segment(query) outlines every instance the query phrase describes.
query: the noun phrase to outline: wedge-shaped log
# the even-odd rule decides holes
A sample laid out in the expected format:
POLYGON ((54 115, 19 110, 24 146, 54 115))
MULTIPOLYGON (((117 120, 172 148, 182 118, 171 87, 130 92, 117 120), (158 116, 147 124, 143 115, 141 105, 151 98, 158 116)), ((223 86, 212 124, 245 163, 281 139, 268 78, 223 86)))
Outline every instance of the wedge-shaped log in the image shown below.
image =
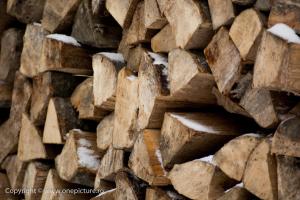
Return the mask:
POLYGON ((165 24, 166 26, 167 22, 166 18, 164 18, 161 12, 157 3, 157 0, 145 0, 144 7, 145 5, 144 12, 144 19, 145 27, 151 29, 161 29, 165 24))
POLYGON ((49 102, 52 97, 61 97, 65 98, 70 97, 73 91, 79 83, 83 80, 82 77, 74 76, 70 74, 58 72, 47 72, 40 74, 33 79, 33 92, 31 104, 30 115, 31 120, 34 124, 39 126, 44 125, 46 118, 47 113, 47 109, 49 102))
POLYGON ((20 72, 26 76, 31 78, 39 74, 40 68, 40 61, 44 38, 49 34, 49 32, 43 29, 41 25, 39 24, 33 23, 35 24, 27 24, 26 29, 23 40, 24 40, 23 48, 21 56, 20 72))
POLYGON ((300 93, 300 86, 299 88, 300 80, 298 75, 299 71, 298 67, 300 62, 299 56, 300 44, 290 43, 268 32, 264 32, 261 40, 261 44, 258 50, 254 70, 253 83, 254 87, 261 88, 265 88, 275 90, 292 92, 296 93, 300 93))
POLYGON ((145 53, 147 52, 146 47, 145 49, 141 43, 139 46, 133 47, 129 49, 127 59, 126 57, 127 63, 127 67, 132 70, 136 72, 138 72, 140 67, 141 61, 144 54, 145 53))
POLYGON ((16 0, 7 0, 7 13, 15 17, 20 21, 27 24, 34 22, 37 22, 41 20, 46 0, 26 0, 22 1, 16 0))
POLYGON ((88 45, 99 48, 117 48, 122 34, 122 29, 118 25, 113 19, 107 12, 104 5, 106 1, 97 1, 101 4, 98 7, 102 9, 96 9, 94 13, 92 9, 92 4, 93 0, 83 0, 79 6, 75 17, 74 24, 72 30, 72 36, 82 43, 88 45))
POLYGON ((214 156, 214 161, 219 168, 228 176, 233 179, 240 181, 242 180, 247 162, 250 155, 255 148, 261 141, 261 136, 256 134, 246 134, 241 136, 240 136, 230 141, 221 148, 214 156))
POLYGON ((115 118, 114 113, 111 113, 111 114, 107 116, 98 124, 97 129, 97 146, 100 151, 104 151, 108 149, 111 144, 112 146, 113 139, 114 121, 115 118))
POLYGON ((235 137, 247 132, 248 132, 244 122, 239 120, 233 116, 219 113, 166 113, 161 131, 160 147, 164 166, 168 168, 177 163, 181 163, 213 153, 220 148, 224 144, 235 137))
POLYGON ((117 75, 121 68, 125 66, 125 61, 122 54, 116 53, 111 53, 103 52, 93 56, 93 65, 94 77, 93 90, 94 102, 95 106, 108 110, 114 110, 115 104, 115 96, 117 84, 117 75))
POLYGON ((277 182, 276 165, 276 161, 275 156, 271 154, 271 138, 264 138, 261 142, 255 149, 251 154, 248 160, 245 170, 243 179, 244 187, 249 191, 254 194, 258 197, 262 199, 268 199, 273 200, 277 199, 277 182))
POLYGON ((10 84, 5 82, 1 82, 3 83, 0 83, 0 107, 3 108, 9 108, 11 106, 12 96, 12 92, 13 86, 10 84))
POLYGON ((180 195, 174 191, 173 191, 170 190, 166 191, 160 188, 156 187, 150 187, 152 188, 147 188, 146 193, 145 200, 183 200, 188 199, 185 197, 180 195))
POLYGON ((220 27, 222 26, 229 25, 232 23, 235 16, 234 9, 233 5, 231 0, 226 0, 222 1, 218 0, 209 0, 208 2, 212 20, 213 29, 216 30, 220 27))
POLYGON ((252 194, 242 187, 235 187, 225 192, 225 194, 216 200, 250 200, 257 199, 252 194))
POLYGON ((174 34, 173 34, 171 26, 168 23, 164 28, 151 39, 151 47, 154 52, 168 52, 176 48, 176 43, 174 34))
POLYGON ((3 173, 0 173, 0 198, 3 199, 12 200, 16 200, 20 198, 18 196, 14 196, 12 193, 8 193, 7 190, 7 188, 10 188, 10 184, 8 180, 7 175, 3 173))
POLYGON ((61 178, 69 182, 80 184, 92 187, 94 184, 94 180, 97 170, 100 165, 100 155, 97 150, 96 141, 96 133, 83 132, 79 130, 70 130, 69 136, 63 149, 60 155, 56 157, 55 162, 57 171, 60 177, 61 178))
POLYGON ((222 27, 213 38, 209 45, 205 49, 205 55, 208 63, 214 76, 217 85, 219 90, 223 94, 228 94, 232 87, 237 81, 240 77, 241 69, 241 58, 238 50, 230 38, 228 30, 226 28, 222 27))
POLYGON ((216 199, 223 195, 224 191, 234 185, 235 181, 226 176, 219 168, 211 163, 199 159, 178 165, 175 165, 168 175, 174 188, 181 194, 191 199, 196 199, 211 200, 216 199))
POLYGON ((245 10, 236 17, 230 29, 230 30, 229 34, 232 40, 239 51, 243 61, 247 62, 254 63, 256 56, 257 50, 260 43, 261 38, 264 26, 263 20, 262 17, 259 12, 253 9, 249 9, 245 10))
POLYGON ((128 165, 132 170, 136 176, 149 183, 149 185, 160 186, 168 185, 170 182, 167 177, 167 173, 163 166, 161 154, 159 147, 160 132, 161 131, 157 130, 145 129, 139 136, 134 146, 132 153, 131 153, 128 165))
POLYGON ((66 0, 62 1, 58 0, 46 0, 45 7, 44 7, 42 23, 43 28, 47 30, 52 33, 54 32, 58 32, 67 31, 72 26, 75 15, 81 1, 79 0, 66 0))
POLYGON ((277 158, 277 165, 278 185, 278 199, 281 200, 285 199, 286 200, 291 200, 300 198, 300 193, 299 189, 300 183, 299 175, 300 177, 299 162, 300 162, 299 158, 278 155, 277 158))
POLYGON ((51 99, 50 99, 48 107, 46 119, 43 134, 43 143, 48 144, 64 144, 67 136, 66 135, 70 130, 78 127, 78 122, 75 110, 73 108, 69 98, 64 98, 56 97, 51 99))
POLYGON ((132 148, 137 136, 137 132, 135 131, 138 112, 138 79, 131 70, 127 69, 128 68, 123 68, 118 75, 118 80, 116 92, 115 117, 114 123, 113 138, 113 144, 114 148, 121 149, 127 149, 132 148))
POLYGON ((23 39, 24 31, 15 28, 11 28, 3 32, 0 45, 1 43, 0 68, 0 80, 5 81, 9 83, 13 83, 16 71, 19 69, 20 65, 20 60, 23 44, 23 39))
POLYGON ((175 1, 170 1, 168 7, 163 11, 166 17, 172 28, 175 38, 176 42, 176 46, 185 49, 200 48, 204 48, 209 42, 213 34, 212 28, 212 24, 210 18, 208 6, 202 2, 190 0, 173 0, 175 1))
POLYGON ((106 191, 101 193, 95 197, 94 197, 91 199, 89 200, 110 200, 114 199, 115 193, 116 193, 116 189, 112 189, 108 191, 106 191))

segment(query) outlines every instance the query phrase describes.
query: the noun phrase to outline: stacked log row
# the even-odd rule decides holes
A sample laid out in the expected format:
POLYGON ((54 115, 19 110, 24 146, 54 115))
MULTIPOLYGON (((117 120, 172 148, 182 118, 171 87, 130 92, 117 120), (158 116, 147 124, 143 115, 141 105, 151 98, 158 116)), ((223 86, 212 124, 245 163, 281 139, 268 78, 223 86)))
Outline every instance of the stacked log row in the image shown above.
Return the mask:
POLYGON ((139 200, 248 200, 258 199, 271 200, 300 200, 300 135, 300 36, 300 4, 298 0, 113 0, 1 0, 0 8, 0 199, 77 200, 81 199, 102 200, 122 199, 139 200))

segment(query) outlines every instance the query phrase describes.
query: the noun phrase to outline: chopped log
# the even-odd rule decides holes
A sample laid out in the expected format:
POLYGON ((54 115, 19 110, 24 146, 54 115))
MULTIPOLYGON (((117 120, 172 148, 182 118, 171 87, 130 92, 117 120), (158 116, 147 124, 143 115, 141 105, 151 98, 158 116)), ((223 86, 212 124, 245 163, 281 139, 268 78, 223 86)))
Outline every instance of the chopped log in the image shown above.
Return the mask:
POLYGON ((21 56, 21 59, 20 72, 26 76, 31 78, 39 74, 40 68, 40 59, 43 45, 43 41, 45 37, 49 34, 49 32, 43 29, 41 25, 39 24, 33 23, 35 24, 27 24, 26 29, 23 40, 24 40, 23 48, 21 56))
POLYGON ((270 3, 273 3, 269 17, 268 22, 268 26, 270 27, 278 23, 282 23, 286 24, 291 27, 299 34, 300 34, 300 21, 299 23, 300 17, 300 6, 299 1, 295 0, 274 0, 270 3))
POLYGON ((115 118, 114 113, 112 113, 106 117, 98 124, 97 129, 97 146, 100 151, 104 151, 108 149, 111 144, 112 146, 113 139, 114 121, 115 118))
POLYGON ((226 143, 235 137, 240 135, 249 131, 249 129, 245 126, 244 122, 234 116, 220 113, 165 113, 164 122, 161 131, 160 147, 164 166, 168 168, 178 163, 182 163, 193 159, 212 154, 226 143))
POLYGON ((96 181, 99 180, 104 180, 113 182, 115 178, 115 176, 117 172, 125 167, 124 164, 124 151, 115 149, 111 146, 110 147, 105 154, 101 160, 101 163, 99 167, 97 172, 96 181))
POLYGON ((208 63, 214 76, 217 85, 220 92, 225 95, 229 93, 232 87, 239 78, 241 69, 241 58, 238 50, 230 38, 228 30, 226 28, 222 27, 213 38, 212 40, 206 48, 204 52, 208 63))
POLYGON ((101 179, 98 178, 98 176, 96 176, 94 185, 94 189, 102 191, 105 191, 103 192, 108 191, 114 189, 116 187, 114 182, 108 181, 101 179))
POLYGON ((17 196, 15 196, 11 193, 6 192, 10 190, 6 190, 10 188, 10 185, 7 177, 6 174, 2 173, 0 173, 0 199, 12 200, 16 200, 20 198, 17 196))
MULTIPOLYGON (((1 18, 0 23, 0 38, 1 36, 3 31, 7 29, 12 23, 13 21, 14 23, 14 18, 6 12, 7 6, 7 0, 4 0, 0 2, 0 20, 1 18)), ((0 40, 0 44, 1 46, 1 42, 0 40)))
POLYGON ((160 10, 158 5, 157 0, 145 0, 144 6, 144 19, 145 27, 148 29, 160 29, 164 27, 167 23, 167 21, 163 16, 160 10))
POLYGON ((257 0, 254 6, 257 10, 264 11, 270 11, 273 4, 274 0, 257 0))
POLYGON ((28 24, 34 22, 39 22, 42 18, 44 7, 46 0, 26 0, 22 1, 16 0, 7 0, 7 13, 15 17, 21 22, 28 24))
POLYGON ((57 171, 60 177, 61 178, 66 181, 92 187, 94 184, 94 180, 97 170, 100 165, 100 155, 97 150, 96 141, 96 133, 83 132, 79 130, 70 130, 69 136, 60 155, 56 157, 55 162, 57 171))
POLYGON ((183 200, 187 199, 185 197, 180 195, 173 191, 165 191, 157 187, 150 187, 152 188, 147 188, 146 193, 145 200, 183 200))
POLYGON ((296 157, 300 157, 299 151, 300 147, 300 138, 298 133, 297 135, 297 133, 300 128, 300 118, 298 117, 292 117, 282 122, 278 127, 274 135, 272 142, 272 153, 278 154, 279 155, 283 155, 296 157))
POLYGON ((175 1, 170 1, 168 7, 164 11, 164 13, 173 30, 173 34, 175 35, 176 45, 178 47, 185 49, 204 48, 209 42, 213 34, 209 11, 208 6, 203 3, 204 2, 189 0, 173 0, 175 1))
POLYGON ((45 6, 43 14, 42 24, 43 28, 47 30, 52 33, 55 32, 60 32, 67 31, 72 26, 75 15, 81 1, 82 0, 73 0, 71 1, 67 0, 63 1, 57 0, 46 0, 45 6))
POLYGON ((113 147, 117 149, 128 149, 132 148, 137 136, 137 132, 135 130, 138 112, 138 78, 134 75, 132 71, 124 67, 118 74, 118 79, 116 92, 115 115, 113 137, 113 147))
POLYGON ((108 113, 109 115, 109 111, 99 108, 98 108, 94 105, 93 88, 93 77, 89 77, 91 78, 88 78, 79 85, 76 88, 73 93, 71 97, 71 102, 73 106, 79 113, 79 119, 86 119, 88 120, 101 121, 108 113))
MULTIPOLYGON (((12 96, 12 90, 13 86, 11 84, 3 82, 0 82, 0 108, 9 108, 11 106, 12 96)), ((1 112, 2 114, 2 111, 1 112)))
POLYGON ((93 63, 94 79, 93 88, 94 104, 98 107, 110 111, 114 110, 115 104, 115 95, 117 83, 117 75, 121 68, 125 66, 125 62, 122 54, 112 53, 100 53, 93 56, 93 63))
POLYGON ((23 44, 23 36, 24 32, 25 31, 14 28, 10 28, 4 32, 3 33, 1 40, 1 50, 0 61, 0 80, 10 83, 13 83, 16 71, 19 69, 20 65, 20 60, 23 44))
POLYGON ((40 162, 35 161, 30 163, 29 164, 26 170, 23 186, 23 188, 27 189, 29 191, 24 194, 26 199, 30 200, 41 199, 42 193, 43 190, 45 185, 48 173, 51 167, 47 165, 40 162))
POLYGON ((286 200, 291 200, 300 198, 300 190, 299 192, 300 180, 299 178, 300 174, 299 166, 300 161, 299 158, 284 156, 277 156, 277 165, 278 185, 278 199, 281 200, 285 199, 286 200))
POLYGON ((226 191, 224 195, 217 199, 218 200, 252 200, 257 199, 252 194, 245 189, 241 187, 235 187, 233 188, 228 191, 226 191))
POLYGON ((241 136, 240 136, 230 141, 226 144, 215 154, 213 159, 216 164, 226 175, 235 180, 240 181, 242 180, 247 162, 250 155, 255 148, 261 141, 261 136, 256 134, 246 134, 241 136))
POLYGON ((44 125, 46 118, 47 113, 47 109, 49 102, 52 97, 70 97, 73 91, 79 83, 83 80, 82 77, 74 76, 70 74, 58 72, 47 72, 40 74, 33 79, 33 92, 31 104, 30 116, 31 120, 34 124, 39 126, 44 125))
POLYGON ((100 193, 99 195, 89 200, 110 200, 114 199, 115 193, 116 193, 116 189, 115 188, 108 191, 100 193))
POLYGON ((140 0, 107 0, 106 3, 106 7, 109 12, 115 19, 123 29, 127 29, 130 25, 134 14, 134 12, 139 1, 140 0))
POLYGON ((235 16, 234 9, 233 5, 231 0, 222 0, 224 1, 216 0, 208 0, 209 7, 211 15, 212 23, 214 31, 215 30, 222 26, 231 25, 235 16))
POLYGON ((85 49, 81 48, 79 43, 73 38, 69 36, 61 35, 57 34, 53 34, 47 36, 43 41, 43 46, 41 55, 40 66, 40 72, 51 71, 58 71, 81 75, 92 74, 92 60, 90 55, 85 49))
POLYGON ((154 52, 168 52, 176 48, 176 43, 174 34, 173 34, 171 26, 168 23, 164 28, 151 39, 151 47, 154 52))
POLYGON ((277 182, 276 165, 276 161, 275 156, 271 154, 271 138, 264 138, 261 142, 254 150, 251 154, 248 160, 245 170, 243 179, 244 187, 249 191, 254 194, 258 197, 262 199, 268 199, 273 200, 277 199, 277 182))
POLYGON ((264 25, 262 17, 259 12, 253 9, 247 9, 238 15, 231 26, 229 34, 232 40, 239 51, 242 58, 244 62, 254 63, 256 56, 257 51, 263 31, 264 25))
POLYGON ((257 56, 254 68, 253 85, 256 88, 263 88, 275 90, 292 92, 296 93, 300 93, 300 87, 299 89, 300 80, 297 75, 298 73, 298 66, 300 62, 299 55, 300 44, 290 43, 268 32, 264 32, 262 37, 262 41, 257 53, 257 56))
POLYGON ((160 130, 146 129, 139 136, 135 144, 132 152, 130 156, 128 165, 132 170, 136 176, 147 182, 149 185, 156 186, 163 186, 171 183, 167 177, 167 173, 163 166, 161 154, 159 148, 160 130))
POLYGON ((175 49, 169 53, 168 78, 169 79, 170 91, 171 96, 173 95, 180 99, 184 101, 200 104, 210 105, 214 105, 216 102, 215 96, 212 93, 212 89, 215 84, 214 78, 209 72, 207 66, 205 66, 205 60, 204 56, 198 56, 187 51, 179 49, 175 49))
POLYGON ((136 72, 140 71, 139 70, 140 65, 142 61, 142 56, 148 51, 141 45, 139 45, 135 47, 129 49, 127 60, 127 67, 132 70, 136 72))
POLYGON ((191 199, 204 199, 211 200, 216 199, 223 195, 224 191, 234 185, 235 181, 227 177, 219 168, 212 164, 208 162, 207 162, 200 159, 192 161, 183 164, 175 165, 169 173, 169 177, 174 188, 181 194, 191 199))
POLYGON ((92 6, 92 0, 83 0, 79 6, 76 14, 72 31, 72 36, 82 43, 88 45, 95 47, 102 48, 117 48, 121 38, 121 34, 122 30, 118 25, 112 18, 112 17, 108 15, 104 5, 106 1, 102 1, 98 2, 102 5, 99 5, 100 9, 95 13, 93 13, 92 6))
POLYGON ((253 4, 255 0, 232 0, 233 3, 244 6, 248 5, 253 4))
POLYGON ((22 185, 24 180, 25 172, 27 168, 28 163, 24 162, 19 159, 17 155, 11 155, 13 156, 8 156, 5 160, 2 165, 3 168, 5 168, 9 181, 11 189, 22 189, 22 185))

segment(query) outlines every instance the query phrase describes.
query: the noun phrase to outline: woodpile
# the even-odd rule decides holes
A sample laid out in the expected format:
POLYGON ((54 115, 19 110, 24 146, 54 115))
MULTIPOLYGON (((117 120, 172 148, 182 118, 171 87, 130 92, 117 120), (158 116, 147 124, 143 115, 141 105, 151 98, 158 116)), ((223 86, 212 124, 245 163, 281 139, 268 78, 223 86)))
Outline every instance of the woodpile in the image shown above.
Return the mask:
POLYGON ((0 199, 51 200, 145 200, 251 200, 255 199, 272 200, 300 200, 300 36, 300 0, 21 0, 0 0, 0 199))

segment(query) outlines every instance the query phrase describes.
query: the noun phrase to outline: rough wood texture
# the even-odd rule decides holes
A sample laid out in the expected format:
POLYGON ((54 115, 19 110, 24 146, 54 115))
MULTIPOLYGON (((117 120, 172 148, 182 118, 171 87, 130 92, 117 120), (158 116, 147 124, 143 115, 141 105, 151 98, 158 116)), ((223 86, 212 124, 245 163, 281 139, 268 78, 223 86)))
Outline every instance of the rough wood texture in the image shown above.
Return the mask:
POLYGON ((168 52, 176 48, 176 43, 174 34, 173 34, 171 26, 168 23, 164 28, 151 39, 151 47, 154 52, 168 52))
POLYGON ((127 61, 127 67, 132 70, 138 73, 142 58, 142 56, 148 51, 142 46, 144 45, 140 44, 135 47, 131 47, 128 52, 128 55, 126 59, 127 61))
POLYGON ((250 156, 247 163, 245 170, 243 179, 244 187, 249 191, 254 194, 258 197, 262 199, 266 199, 273 200, 277 199, 277 180, 276 165, 276 161, 275 156, 271 154, 271 138, 264 138, 261 142, 255 149, 250 156))
POLYGON ((228 191, 226 191, 226 193, 221 197, 216 200, 253 200, 257 198, 245 189, 241 187, 235 187, 233 188, 228 191))
POLYGON ((255 8, 261 11, 270 11, 271 8, 273 4, 273 2, 276 2, 273 0, 257 0, 255 4, 255 8))
POLYGON ((163 166, 161 154, 159 148, 160 130, 145 129, 139 136, 134 146, 132 153, 131 153, 128 165, 132 170, 136 176, 147 182, 149 185, 160 186, 168 185, 170 182, 167 177, 167 173, 163 166))
POLYGON ((170 1, 168 7, 164 11, 164 13, 173 30, 173 34, 175 35, 176 45, 178 47, 185 49, 200 48, 204 48, 209 42, 213 34, 212 30, 212 26, 207 5, 202 2, 190 0, 173 0, 175 1, 170 1))
POLYGON ((96 133, 83 132, 79 130, 75 130, 70 131, 69 136, 60 155, 56 157, 55 162, 57 171, 60 177, 61 178, 69 182, 75 183, 92 187, 94 185, 94 181, 95 175, 100 164, 100 155, 97 150, 96 141, 96 133))
POLYGON ((0 174, 0 198, 2 199, 11 200, 15 200, 19 199, 18 197, 13 195, 14 194, 8 193, 7 192, 7 188, 11 187, 10 186, 8 179, 6 175, 7 174, 1 173, 0 174))
MULTIPOLYGON (((77 11, 71 35, 84 44, 100 48, 114 48, 118 47, 118 44, 121 38, 121 28, 117 24, 112 18, 111 16, 108 16, 104 6, 99 6, 104 9, 100 9, 95 13, 93 13, 92 8, 92 0, 83 0, 80 5, 77 11)), ((105 1, 100 1, 101 5, 105 3, 105 1)))
POLYGON ((261 136, 253 134, 246 134, 241 136, 240 136, 230 141, 221 148, 214 156, 214 161, 219 168, 229 177, 238 181, 241 181, 244 174, 245 168, 249 157, 252 152, 256 146, 260 143, 261 139, 261 136))
POLYGON ((96 189, 106 192, 104 191, 108 191, 114 189, 116 187, 114 182, 107 181, 102 179, 99 179, 98 176, 96 176, 94 185, 94 189, 96 189))
POLYGON ((213 38, 209 45, 205 49, 205 55, 208 63, 214 76, 217 85, 219 90, 223 94, 228 94, 232 87, 239 78, 241 69, 241 58, 237 48, 236 48, 234 44, 230 38, 228 30, 226 28, 222 27, 213 38))
POLYGON ((144 19, 145 27, 151 29, 160 29, 165 25, 167 24, 167 21, 163 16, 161 12, 157 3, 157 0, 145 0, 144 7, 145 5, 144 12, 144 19))
POLYGON ((213 29, 216 30, 220 27, 222 26, 229 25, 231 24, 235 16, 234 9, 233 5, 231 0, 208 0, 209 7, 212 21, 213 29))
POLYGON ((111 144, 112 146, 113 139, 114 121, 115 118, 114 113, 112 113, 106 117, 98 124, 97 129, 97 146, 100 151, 104 151, 108 149, 111 144))

